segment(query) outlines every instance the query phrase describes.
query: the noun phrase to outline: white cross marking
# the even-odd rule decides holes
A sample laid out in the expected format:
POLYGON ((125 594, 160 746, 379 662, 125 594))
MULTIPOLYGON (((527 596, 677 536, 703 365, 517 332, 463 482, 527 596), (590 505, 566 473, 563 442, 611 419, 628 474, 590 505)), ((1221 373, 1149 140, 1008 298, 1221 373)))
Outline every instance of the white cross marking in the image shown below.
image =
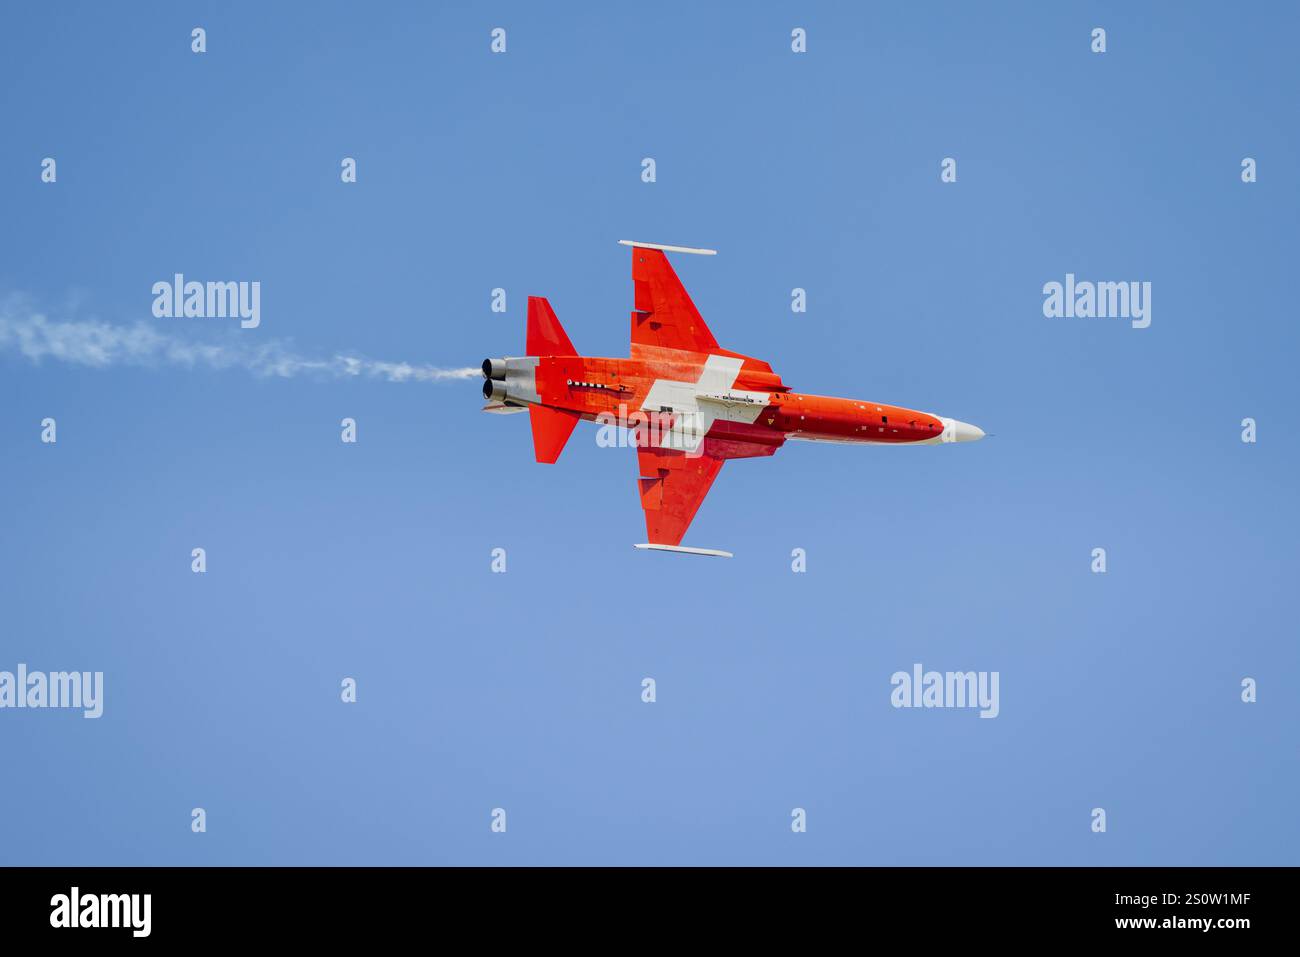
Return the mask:
POLYGON ((657 413, 664 407, 673 409, 673 423, 671 429, 662 433, 661 447, 681 449, 689 453, 695 453, 717 418, 752 424, 770 402, 770 392, 738 391, 732 389, 743 366, 743 360, 726 356, 709 355, 697 382, 657 379, 650 388, 641 407, 642 412, 657 413), (725 396, 751 400, 750 403, 730 405, 699 401, 699 396, 725 396))

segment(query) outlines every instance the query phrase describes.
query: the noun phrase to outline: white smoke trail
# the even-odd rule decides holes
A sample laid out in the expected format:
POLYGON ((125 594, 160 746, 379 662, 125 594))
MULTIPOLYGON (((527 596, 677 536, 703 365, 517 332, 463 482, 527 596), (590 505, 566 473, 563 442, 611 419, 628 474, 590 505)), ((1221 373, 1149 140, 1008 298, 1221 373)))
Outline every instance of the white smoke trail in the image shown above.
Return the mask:
POLYGON ((451 368, 371 359, 352 354, 337 354, 328 359, 303 357, 276 340, 260 344, 245 344, 232 337, 220 343, 194 342, 158 331, 155 324, 114 325, 97 320, 53 321, 13 300, 0 304, 0 353, 13 350, 37 364, 46 358, 75 365, 104 368, 120 365, 142 367, 176 366, 186 368, 241 369, 257 376, 287 378, 308 375, 331 378, 371 378, 394 382, 430 382, 467 379, 481 375, 477 367, 451 368))

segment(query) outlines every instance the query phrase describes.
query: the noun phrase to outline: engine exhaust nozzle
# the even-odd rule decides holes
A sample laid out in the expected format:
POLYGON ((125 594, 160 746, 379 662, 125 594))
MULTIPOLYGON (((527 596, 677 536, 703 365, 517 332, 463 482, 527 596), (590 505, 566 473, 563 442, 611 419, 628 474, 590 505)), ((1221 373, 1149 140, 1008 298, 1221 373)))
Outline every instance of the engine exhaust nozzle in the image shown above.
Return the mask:
POLYGON ((496 358, 490 358, 484 360, 482 364, 482 370, 484 378, 490 380, 503 380, 506 376, 506 363, 504 359, 496 358))

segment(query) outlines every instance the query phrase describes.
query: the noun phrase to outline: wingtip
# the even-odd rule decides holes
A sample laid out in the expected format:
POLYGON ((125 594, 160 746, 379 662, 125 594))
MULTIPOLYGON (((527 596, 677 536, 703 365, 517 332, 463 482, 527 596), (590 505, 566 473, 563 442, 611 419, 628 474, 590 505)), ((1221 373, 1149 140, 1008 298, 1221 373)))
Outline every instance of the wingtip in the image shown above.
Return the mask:
POLYGON ((722 550, 670 545, 651 543, 637 543, 633 547, 643 550, 653 550, 712 557, 733 558, 733 553, 722 550))
POLYGON ((659 250, 667 252, 672 252, 702 255, 717 255, 717 250, 705 248, 690 247, 662 244, 622 239, 618 243, 626 246, 659 250))

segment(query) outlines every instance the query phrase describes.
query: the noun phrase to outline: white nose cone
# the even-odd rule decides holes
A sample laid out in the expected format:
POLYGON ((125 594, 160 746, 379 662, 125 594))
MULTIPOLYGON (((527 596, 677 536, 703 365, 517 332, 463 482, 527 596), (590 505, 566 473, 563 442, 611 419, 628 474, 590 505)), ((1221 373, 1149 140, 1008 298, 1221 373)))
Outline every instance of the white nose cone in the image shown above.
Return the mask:
POLYGON ((926 444, 933 444, 975 441, 985 437, 984 431, 977 426, 947 417, 938 416, 944 427, 942 433, 937 437, 928 440, 926 444))

